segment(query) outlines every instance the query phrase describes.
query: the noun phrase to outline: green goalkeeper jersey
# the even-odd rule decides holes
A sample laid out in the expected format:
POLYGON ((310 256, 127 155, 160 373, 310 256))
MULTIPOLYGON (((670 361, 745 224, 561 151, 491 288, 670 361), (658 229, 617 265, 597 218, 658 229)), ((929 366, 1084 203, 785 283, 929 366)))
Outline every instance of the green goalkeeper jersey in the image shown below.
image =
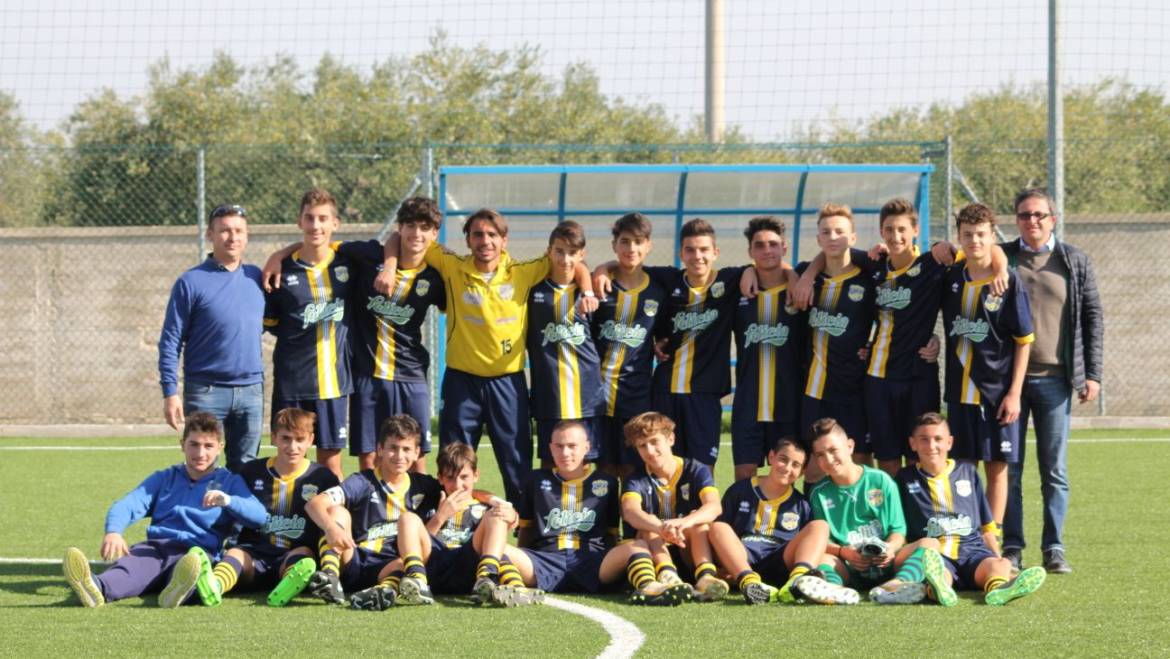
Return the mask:
POLYGON ((872 540, 885 541, 891 533, 906 534, 906 524, 896 484, 887 474, 880 470, 863 465, 863 473, 858 481, 848 486, 839 486, 829 478, 824 478, 812 489, 809 495, 814 519, 824 520, 830 525, 830 540, 838 545, 855 547, 872 540))

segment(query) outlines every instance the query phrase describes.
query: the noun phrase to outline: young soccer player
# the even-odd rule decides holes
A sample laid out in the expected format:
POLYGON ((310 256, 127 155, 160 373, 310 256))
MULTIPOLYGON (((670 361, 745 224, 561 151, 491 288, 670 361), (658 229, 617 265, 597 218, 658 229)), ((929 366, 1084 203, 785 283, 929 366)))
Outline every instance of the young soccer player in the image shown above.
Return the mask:
POLYGON ((374 468, 350 475, 338 486, 331 488, 309 502, 305 512, 324 532, 320 547, 320 568, 310 579, 309 590, 328 603, 347 604, 345 592, 357 590, 347 601, 353 608, 375 610, 387 609, 396 602, 407 604, 428 604, 432 602, 419 540, 423 521, 433 517, 440 502, 442 489, 437 480, 428 475, 409 472, 418 455, 421 429, 412 417, 400 414, 389 417, 380 429, 374 468))
MULTIPOLYGON (((995 523, 974 465, 949 459, 948 453, 954 443, 947 422, 936 412, 929 412, 914 419, 909 442, 917 457, 917 465, 908 466, 899 471, 897 478, 908 529, 908 539, 915 541, 925 538, 935 540, 947 571, 946 578, 955 588, 966 589, 983 588, 987 605, 999 606, 1036 591, 1047 577, 1043 567, 1029 567, 1013 578, 1011 563, 998 555, 998 541, 995 523)), ((938 600, 945 605, 957 604, 957 597, 943 597, 938 600)))
POLYGON ((946 334, 946 396, 949 424, 956 440, 953 456, 959 461, 984 461, 987 478, 987 497, 997 526, 1002 523, 1007 501, 1008 465, 1018 460, 1020 439, 1017 421, 1020 410, 1020 398, 1026 372, 1030 345, 1034 339, 1028 295, 1020 286, 1017 275, 1010 271, 1007 291, 1002 295, 994 295, 988 289, 992 279, 991 250, 995 243, 995 213, 985 205, 975 203, 960 209, 956 219, 960 243, 966 255, 966 266, 953 268, 945 276, 942 303, 943 321, 946 334))
POLYGON ((827 564, 830 560, 825 554, 829 536, 829 527, 824 521, 812 520, 811 509, 806 499, 794 486, 804 469, 808 454, 793 436, 783 436, 773 442, 767 456, 770 468, 766 476, 736 481, 723 496, 721 517, 711 526, 710 541, 724 570, 735 577, 739 590, 749 604, 762 604, 774 601, 793 603, 801 599, 823 604, 856 604, 860 598, 857 591, 829 583, 814 566, 827 564), (783 584, 779 589, 773 583, 783 584))
POLYGON ((575 272, 584 261, 586 242, 583 226, 573 221, 562 221, 550 233, 547 253, 550 277, 532 287, 528 302, 529 326, 526 343, 532 387, 530 408, 535 422, 538 451, 542 466, 547 469, 552 463, 549 445, 552 429, 560 420, 579 420, 590 438, 591 451, 587 458, 594 461, 599 459, 595 429, 596 418, 603 412, 605 401, 600 377, 599 358, 589 330, 590 318, 577 310, 578 288, 574 282, 575 272))
POLYGON ((771 445, 781 436, 794 435, 798 432, 801 387, 803 383, 806 315, 785 303, 788 282, 783 259, 787 249, 784 224, 772 215, 753 218, 744 232, 760 290, 754 297, 741 297, 735 317, 736 369, 736 388, 732 406, 732 447, 736 480, 750 479, 756 475, 758 466, 764 463, 771 445))
POLYGON ((275 456, 247 462, 240 472, 241 479, 267 507, 268 519, 259 530, 242 530, 236 542, 213 568, 209 556, 198 547, 191 550, 200 557, 201 569, 197 590, 204 605, 218 607, 224 594, 238 587, 271 589, 267 602, 273 606, 283 606, 304 589, 316 569, 314 557, 320 534, 319 529, 307 520, 305 505, 320 493, 338 485, 338 478, 324 466, 309 462, 307 454, 313 443, 314 414, 297 408, 288 408, 277 412, 272 429, 272 442, 277 451, 275 456))
MULTIPOLYGON (((808 313, 809 340, 808 345, 808 370, 803 392, 801 418, 804 422, 824 418, 837 418, 848 436, 857 439, 855 460, 860 463, 868 463, 870 451, 863 393, 863 386, 866 364, 861 352, 867 347, 872 324, 875 289, 872 277, 852 261, 850 248, 857 242, 852 211, 848 206, 829 203, 820 208, 817 223, 817 242, 825 258, 824 272, 817 274, 813 304, 808 313)), ((814 482, 822 477, 818 461, 806 469, 806 481, 814 482)), ((797 272, 803 272, 808 264, 797 265, 797 272)))
POLYGON ((217 461, 223 448, 223 428, 212 413, 196 412, 186 417, 181 443, 185 462, 153 473, 132 491, 112 505, 107 514, 100 554, 104 560, 116 562, 96 578, 91 573, 88 559, 80 549, 72 546, 66 550, 63 562, 64 577, 84 607, 92 608, 111 602, 161 590, 157 604, 164 608, 177 608, 194 592, 201 567, 198 555, 188 553, 193 546, 218 557, 224 538, 237 522, 251 528, 260 528, 267 516, 264 506, 254 498, 241 478, 225 468, 217 468, 217 461), (147 540, 128 547, 123 534, 127 527, 148 515, 147 540))
POLYGON ((870 588, 870 599, 878 603, 904 603, 911 593, 921 600, 921 586, 912 593, 905 586, 926 581, 942 599, 949 590, 941 558, 936 550, 924 545, 905 545, 906 526, 897 486, 886 472, 853 462, 854 442, 834 419, 826 418, 813 422, 809 432, 809 444, 826 477, 815 485, 809 495, 814 519, 825 520, 829 527, 829 543, 827 549, 831 562, 819 567, 828 582, 860 588, 870 588))
MULTIPOLYGON (((667 586, 656 580, 654 564, 645 541, 635 540, 615 546, 620 521, 618 484, 616 479, 585 461, 590 443, 584 428, 578 421, 562 421, 554 428, 551 445, 555 468, 534 470, 527 480, 517 507, 519 514, 519 544, 522 549, 513 560, 526 585, 548 592, 597 592, 620 581, 624 574, 635 590, 630 599, 631 603, 649 605, 679 605, 689 597, 690 587, 685 584, 667 586)), ((484 556, 500 557, 504 551, 503 542, 506 537, 507 520, 493 515, 482 522, 496 529, 494 533, 485 532, 484 556)))
POLYGON ((347 397, 352 391, 348 339, 348 324, 345 320, 346 301, 356 283, 354 265, 346 255, 336 253, 331 246, 332 236, 339 226, 336 201, 327 191, 314 188, 302 196, 298 226, 302 232, 302 246, 281 263, 282 286, 268 293, 264 324, 277 338, 273 355, 274 373, 273 412, 289 407, 296 407, 316 413, 317 460, 341 478, 341 451, 347 444, 347 397))
POLYGON ((721 513, 719 497, 710 468, 694 459, 676 457, 673 453, 675 424, 667 417, 657 412, 646 412, 631 419, 624 428, 627 445, 638 452, 642 465, 622 485, 621 510, 628 534, 647 543, 655 560, 658 581, 668 585, 682 583, 677 571, 678 560, 694 569, 694 583, 697 598, 701 601, 723 600, 728 591, 728 584, 717 576, 708 536, 709 526, 721 513))
POLYGON ((614 475, 629 476, 638 460, 636 453, 625 445, 624 426, 628 420, 651 409, 651 391, 654 351, 654 327, 666 298, 666 291, 643 270, 643 263, 651 249, 652 223, 643 214, 634 212, 621 216, 612 227, 612 247, 617 258, 611 283, 613 291, 601 300, 599 308, 592 316, 592 333, 601 361, 601 377, 605 400, 605 412, 594 429, 602 468, 614 475))

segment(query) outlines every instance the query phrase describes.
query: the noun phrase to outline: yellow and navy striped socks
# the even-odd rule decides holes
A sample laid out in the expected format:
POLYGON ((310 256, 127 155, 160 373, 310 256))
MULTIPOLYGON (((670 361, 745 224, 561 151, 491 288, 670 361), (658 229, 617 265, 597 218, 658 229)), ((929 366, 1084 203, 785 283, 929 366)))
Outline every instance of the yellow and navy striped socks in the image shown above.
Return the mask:
POLYGON ((521 587, 525 585, 520 572, 517 567, 505 558, 500 567, 499 579, 500 585, 508 586, 521 587))
POLYGON ((737 587, 742 593, 748 585, 763 583, 762 582, 762 578, 758 573, 752 570, 745 570, 736 577, 737 587))
POLYGON ((1005 585, 1009 580, 1000 576, 993 576, 988 578, 984 585, 984 592, 986 593, 1001 587, 1005 585))
POLYGON ((670 559, 655 565, 655 575, 657 580, 663 583, 673 583, 680 580, 677 568, 670 559))
POLYGON ((241 563, 233 557, 228 556, 214 566, 212 574, 214 579, 218 580, 220 588, 219 592, 223 594, 228 592, 236 586, 242 569, 241 563))
POLYGON ((405 577, 413 578, 418 580, 425 584, 428 581, 424 563, 420 555, 412 553, 407 553, 403 558, 405 577))
POLYGON ((496 556, 484 554, 477 565, 476 574, 476 579, 488 578, 494 581, 500 581, 501 565, 500 561, 496 556))
POLYGON ((638 552, 631 555, 627 563, 626 571, 629 582, 635 589, 640 590, 651 583, 655 582, 656 576, 653 560, 649 554, 642 552, 638 552))
POLYGON ((403 572, 397 570, 392 572, 380 581, 378 585, 381 587, 388 587, 397 592, 399 588, 399 585, 403 576, 403 572))
POLYGON ((320 560, 320 570, 326 572, 330 572, 336 575, 340 576, 340 557, 339 553, 332 549, 325 538, 321 537, 318 544, 318 548, 320 560))
POLYGON ((702 562, 695 567, 694 575, 696 582, 704 576, 709 576, 713 577, 717 576, 717 571, 715 565, 709 562, 702 562))

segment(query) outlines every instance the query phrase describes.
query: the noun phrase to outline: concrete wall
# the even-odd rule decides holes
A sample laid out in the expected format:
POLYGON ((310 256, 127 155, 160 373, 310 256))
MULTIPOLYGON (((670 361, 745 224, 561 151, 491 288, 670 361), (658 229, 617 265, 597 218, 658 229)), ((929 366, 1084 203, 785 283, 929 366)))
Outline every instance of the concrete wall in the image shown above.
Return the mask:
MULTIPOLYGON (((157 378, 157 340, 170 287, 177 275, 198 261, 198 236, 192 227, 143 227, 137 228, 0 230, 0 424, 87 423, 156 423, 161 421, 161 401, 157 378)), ((1170 409, 1170 355, 1164 323, 1170 316, 1170 261, 1159 257, 1170 237, 1170 217, 1074 218, 1065 238, 1088 251, 1094 260, 1106 310, 1106 402, 1109 415, 1164 416, 1170 409)), ((250 261, 260 263, 270 251, 299 238, 294 226, 254 226, 248 251, 250 261)), ((538 232, 515 229, 513 252, 524 257, 543 247, 538 232)), ((608 243, 591 226, 591 262, 609 258, 608 243)), ((742 259, 741 237, 732 246, 721 231, 724 263, 742 259)), ((350 225, 341 238, 366 238, 378 231, 376 225, 350 225)), ((670 236, 660 238, 652 262, 670 262, 670 236)), ((1078 414, 1097 414, 1097 405, 1074 407, 1078 414)), ((270 355, 272 339, 265 338, 266 355, 270 355)))

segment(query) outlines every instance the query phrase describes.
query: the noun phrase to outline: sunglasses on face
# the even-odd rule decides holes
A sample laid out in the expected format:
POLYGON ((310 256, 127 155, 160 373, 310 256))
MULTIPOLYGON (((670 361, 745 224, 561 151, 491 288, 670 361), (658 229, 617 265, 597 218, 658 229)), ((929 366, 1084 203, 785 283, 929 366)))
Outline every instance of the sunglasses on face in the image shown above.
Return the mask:
POLYGON ((1027 221, 1034 220, 1039 222, 1051 216, 1052 213, 1036 212, 1020 212, 1016 214, 1016 219, 1020 221, 1027 221))

